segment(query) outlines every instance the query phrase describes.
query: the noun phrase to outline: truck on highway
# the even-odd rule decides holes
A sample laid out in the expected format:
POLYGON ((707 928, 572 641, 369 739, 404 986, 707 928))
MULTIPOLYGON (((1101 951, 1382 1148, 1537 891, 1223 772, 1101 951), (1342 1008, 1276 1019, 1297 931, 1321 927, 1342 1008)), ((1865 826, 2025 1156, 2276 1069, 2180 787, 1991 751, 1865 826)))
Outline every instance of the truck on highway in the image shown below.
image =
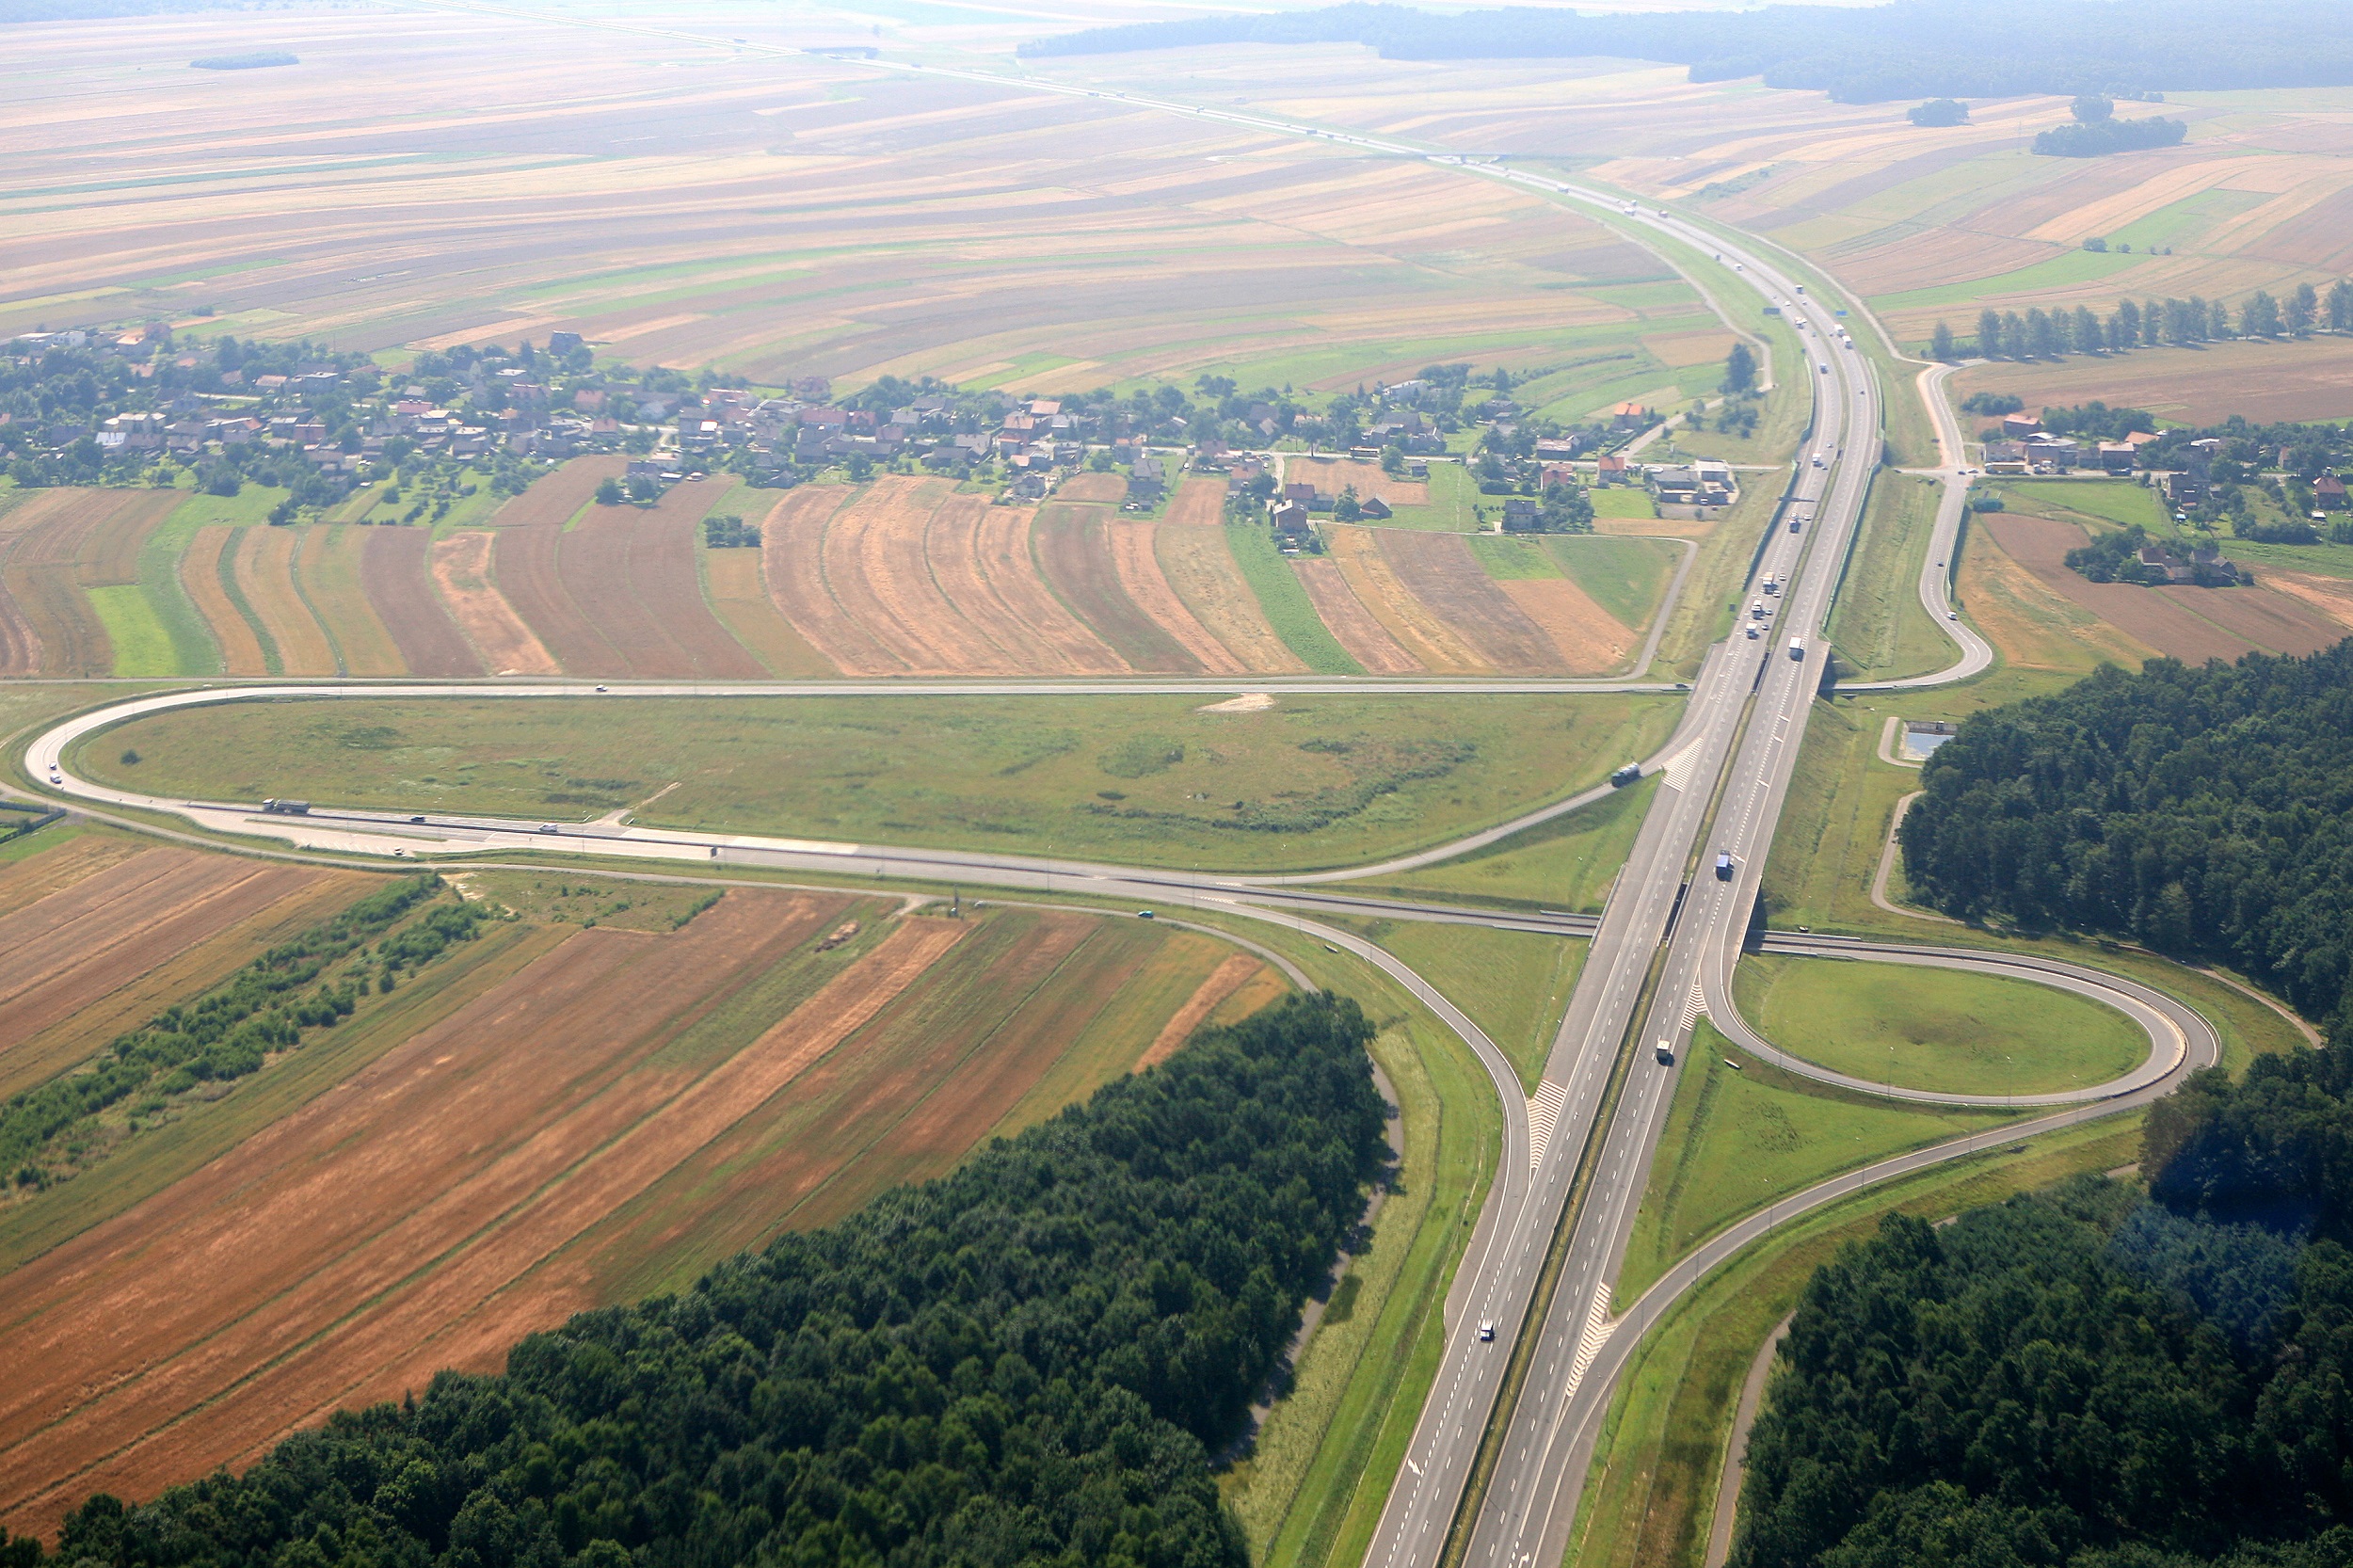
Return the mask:
POLYGON ((1788 645, 1788 655, 1791 660, 1802 662, 1806 656, 1804 642, 1802 638, 1792 638, 1788 645))
POLYGON ((1769 595, 1778 595, 1782 589, 1777 574, 1768 573, 1761 584, 1764 592, 1769 595))
POLYGON ((1767 611, 1764 601, 1761 598, 1753 601, 1750 612, 1752 619, 1761 619, 1765 617, 1767 611))
POLYGON ((1610 784, 1616 788, 1624 788, 1638 782, 1642 776, 1640 762, 1629 762, 1615 770, 1610 776, 1610 784))
POLYGON ((1719 852, 1716 857, 1714 870, 1717 880, 1729 881, 1733 879, 1735 865, 1734 857, 1727 852, 1719 852))
POLYGON ((1675 1061, 1673 1044, 1670 1040, 1661 1039, 1656 1043, 1655 1051, 1657 1062, 1662 1065, 1672 1066, 1675 1061))
POLYGON ((270 798, 262 802, 264 813, 296 815, 308 814, 312 808, 310 803, 304 800, 270 798))

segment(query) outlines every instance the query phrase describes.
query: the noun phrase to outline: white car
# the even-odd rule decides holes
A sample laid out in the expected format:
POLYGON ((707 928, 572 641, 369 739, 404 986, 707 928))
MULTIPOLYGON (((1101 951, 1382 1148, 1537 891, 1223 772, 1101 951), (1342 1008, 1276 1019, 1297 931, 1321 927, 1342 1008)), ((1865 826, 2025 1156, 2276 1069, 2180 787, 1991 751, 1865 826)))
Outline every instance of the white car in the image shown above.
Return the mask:
POLYGON ((1947 611, 1947 619, 1953 621, 1958 621, 1958 613, 1953 611, 1947 611))
POLYGON ((1492 1342, 1496 1336, 1494 1323, 1489 1320, 1481 1320, 1479 1326, 1479 1339, 1483 1342, 1492 1342))

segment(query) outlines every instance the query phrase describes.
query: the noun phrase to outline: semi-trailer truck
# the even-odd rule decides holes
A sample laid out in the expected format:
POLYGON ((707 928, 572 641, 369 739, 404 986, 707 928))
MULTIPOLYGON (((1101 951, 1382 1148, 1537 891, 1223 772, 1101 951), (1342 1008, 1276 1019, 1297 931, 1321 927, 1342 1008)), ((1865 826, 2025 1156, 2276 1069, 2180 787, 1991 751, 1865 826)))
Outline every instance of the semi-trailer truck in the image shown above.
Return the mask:
POLYGON ((263 802, 264 812, 275 814, 308 814, 311 808, 310 802, 293 799, 269 798, 263 802))

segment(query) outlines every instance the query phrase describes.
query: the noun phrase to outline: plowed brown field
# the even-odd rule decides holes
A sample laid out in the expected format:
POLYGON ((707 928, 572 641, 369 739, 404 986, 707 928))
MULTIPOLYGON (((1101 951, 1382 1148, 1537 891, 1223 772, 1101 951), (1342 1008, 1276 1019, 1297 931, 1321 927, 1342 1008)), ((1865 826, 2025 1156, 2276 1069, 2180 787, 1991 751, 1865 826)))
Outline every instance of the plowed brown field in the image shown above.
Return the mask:
POLYGON ((762 522, 763 565, 768 587, 779 611, 801 636, 847 676, 905 673, 906 665, 876 638, 832 595, 825 578, 824 543, 829 521, 851 493, 834 487, 805 486, 786 493, 762 522))
MULTIPOLYGON (((567 536, 558 525, 536 524, 503 529, 492 535, 490 581, 558 667, 573 675, 618 675, 627 668, 627 661, 568 592, 559 564, 559 549, 567 536)), ((462 607, 458 618, 472 632, 474 626, 462 607)))
POLYGON ((2257 587, 2214 589, 2090 583, 2064 566, 2064 554, 2085 543, 2085 530, 2073 523, 2022 515, 1986 514, 1983 520, 1994 541, 2044 584, 2131 637, 2167 654, 2197 664, 2214 657, 2232 661, 2250 651, 2304 654, 2340 641, 2343 630, 2297 600, 2257 587))
POLYGON ((1347 652, 1370 674, 1394 675, 1420 673, 1423 666, 1360 601, 1337 566, 1330 558, 1302 558, 1293 562, 1294 569, 1320 617, 1347 652))
POLYGON ((2261 582, 2270 587, 2292 596, 2345 630, 2353 630, 2353 580, 2266 568, 2260 573, 2261 582))
POLYGON ((89 587, 136 584, 140 551, 156 527, 185 499, 184 491, 166 490, 105 490, 82 492, 104 509, 86 539, 80 552, 80 584, 89 587))
POLYGON ((1128 480, 1118 473, 1099 473, 1088 472, 1077 473, 1064 480, 1054 491, 1054 499, 1075 502, 1117 504, 1125 500, 1128 493, 1128 480))
MULTIPOLYGON (((369 600, 397 648, 398 655, 408 673, 427 677, 465 677, 485 674, 485 666, 435 587, 430 558, 435 544, 429 531, 418 528, 379 526, 363 531, 360 578, 369 600)), ((473 591, 494 599, 510 637, 529 640, 528 632, 482 580, 489 535, 469 535, 480 542, 474 565, 465 575, 473 591)))
POLYGON ((409 673, 408 665, 363 588, 364 552, 369 537, 379 530, 350 525, 308 528, 296 558, 300 590, 335 646, 345 674, 361 677, 394 676, 409 673))
POLYGON ((1161 520, 1171 524, 1198 526, 1223 523, 1225 502, 1228 488, 1226 479, 1214 476, 1195 475, 1182 480, 1161 520))
POLYGON ((1500 671, 1515 674, 1555 674, 1564 667, 1557 644, 1483 568, 1461 536, 1380 530, 1378 549, 1405 588, 1469 646, 1476 656, 1500 671))
POLYGON ((0 950, 10 956, 0 977, 0 1098, 49 1078, 104 1041, 60 1036, 54 1026, 100 1008, 106 999, 187 951, 328 881, 348 888, 360 879, 293 865, 249 861, 161 846, 102 868, 0 919, 0 950))
POLYGON ((762 551, 736 548, 705 552, 702 561, 713 610, 738 640, 751 649, 771 673, 781 677, 818 678, 840 673, 799 634, 780 614, 769 593, 762 571, 762 551))
POLYGON ((294 569, 295 553, 303 535, 292 527, 252 527, 244 529, 233 562, 237 584, 278 651, 282 673, 291 676, 331 676, 338 673, 334 651, 314 616, 297 592, 294 569))
POLYGON ((731 481, 680 482, 651 508, 592 506, 577 526, 561 536, 556 557, 565 592, 624 662, 620 668, 600 671, 566 664, 575 674, 611 673, 644 678, 756 679, 766 672, 717 619, 705 599, 696 559, 696 536, 702 518, 732 486, 731 481))
MULTIPOLYGON (((497 535, 469 530, 429 543, 431 579, 440 591, 435 601, 454 617, 452 628, 480 654, 476 669, 486 666, 493 674, 553 674, 561 669, 555 659, 490 579, 489 566, 497 535)), ((402 622, 420 633, 432 634, 445 658, 456 657, 420 609, 402 622)), ((534 536, 552 538, 546 531, 537 531, 534 536)))
POLYGON ((1208 525, 1166 521, 1158 526, 1154 541, 1164 577, 1182 601, 1249 672, 1305 673, 1307 667, 1276 633, 1235 562, 1223 526, 1213 516, 1208 525))
POLYGON ((13 606, 4 638, 10 663, 0 674, 40 674, 51 676, 103 676, 112 673, 112 647, 91 603, 82 591, 83 559, 93 549, 104 551, 108 525, 137 492, 58 489, 42 492, 12 510, 0 563, 0 584, 13 606))
POLYGON ((626 473, 628 457, 620 455, 602 455, 574 458, 505 503, 489 520, 491 525, 562 528, 592 502, 597 488, 605 478, 620 478, 626 473))
POLYGON ((224 673, 232 676, 258 676, 267 673, 267 666, 255 628, 229 597, 222 577, 223 554, 237 544, 239 531, 224 525, 209 525, 197 530, 181 561, 180 573, 183 585, 204 618, 221 650, 224 673))
POLYGON ((1414 594, 1382 552, 1379 536, 1391 531, 1347 525, 1330 525, 1322 531, 1331 557, 1366 610, 1426 668, 1434 673, 1484 673, 1491 667, 1486 660, 1414 594))
POLYGON ((1041 508, 1033 525, 1033 546, 1039 565, 1056 592, 1135 670, 1151 673, 1199 674, 1202 663, 1136 601, 1123 585, 1109 534, 1118 516, 1097 506, 1048 504, 1041 508))

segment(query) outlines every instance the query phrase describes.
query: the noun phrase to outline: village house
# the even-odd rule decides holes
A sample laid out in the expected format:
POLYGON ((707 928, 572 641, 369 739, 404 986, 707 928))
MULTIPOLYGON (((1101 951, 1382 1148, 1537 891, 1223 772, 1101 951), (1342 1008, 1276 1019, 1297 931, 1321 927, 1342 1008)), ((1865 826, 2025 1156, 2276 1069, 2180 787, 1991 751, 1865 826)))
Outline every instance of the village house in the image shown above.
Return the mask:
POLYGON ((2332 473, 2324 473, 2313 480, 2313 488, 2315 507, 2320 510, 2331 511, 2347 509, 2348 503, 2347 487, 2344 479, 2332 473))

